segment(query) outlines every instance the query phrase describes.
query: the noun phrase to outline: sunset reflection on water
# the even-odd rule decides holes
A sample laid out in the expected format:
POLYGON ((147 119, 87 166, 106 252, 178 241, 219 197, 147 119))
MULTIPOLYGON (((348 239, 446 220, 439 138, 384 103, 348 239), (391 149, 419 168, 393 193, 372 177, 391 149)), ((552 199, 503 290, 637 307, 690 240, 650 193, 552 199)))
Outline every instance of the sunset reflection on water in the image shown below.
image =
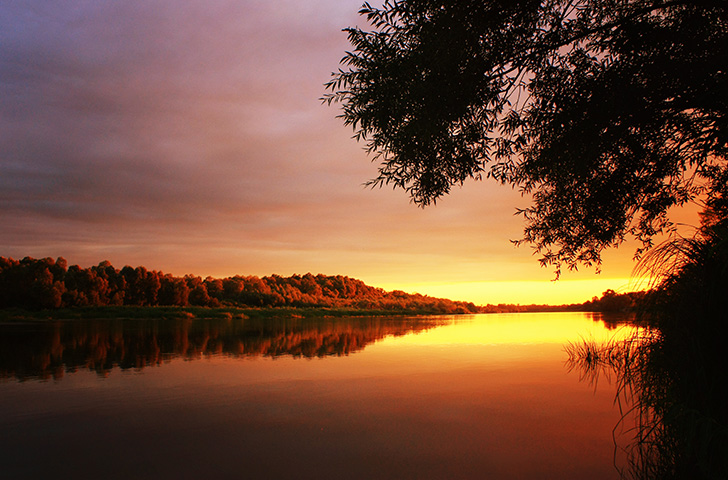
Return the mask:
POLYGON ((587 336, 599 339, 616 338, 624 338, 630 335, 633 328, 615 323, 609 325, 610 331, 601 320, 603 315, 598 313, 569 314, 553 312, 545 313, 519 313, 487 315, 465 315, 453 318, 444 326, 414 335, 386 339, 390 342, 424 345, 451 344, 514 344, 563 343, 587 336), (591 318, 593 323, 584 322, 585 318, 591 318))
MULTIPOLYGON (((287 338, 324 338, 328 335, 372 340, 342 355, 178 355, 144 369, 111 368, 104 377, 82 366, 57 381, 20 381, 8 378, 0 384, 0 429, 7 434, 0 439, 0 458, 9 478, 36 478, 46 475, 110 478, 190 478, 201 475, 210 478, 312 478, 337 476, 347 478, 576 478, 614 479, 612 430, 620 416, 614 405, 614 387, 605 382, 596 389, 579 381, 579 376, 564 369, 563 342, 586 335, 611 336, 621 329, 610 330, 587 314, 518 314, 436 318, 434 323, 394 325, 411 320, 389 318, 337 326, 329 321, 317 335, 312 324, 297 332, 290 322, 271 329, 287 338), (32 451, 45 451, 42 462, 24 461, 32 451)), ((189 333, 185 341, 200 346, 197 334, 189 333)), ((244 339, 250 334, 236 330, 231 338, 244 339)), ((155 345, 165 345, 158 330, 155 345)))

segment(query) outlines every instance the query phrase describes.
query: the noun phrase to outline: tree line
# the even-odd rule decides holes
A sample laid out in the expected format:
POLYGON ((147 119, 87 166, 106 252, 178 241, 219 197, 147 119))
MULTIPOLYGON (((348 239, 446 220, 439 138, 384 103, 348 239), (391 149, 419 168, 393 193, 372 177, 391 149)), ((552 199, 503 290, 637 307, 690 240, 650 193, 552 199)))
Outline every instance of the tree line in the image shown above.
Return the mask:
POLYGON ((201 277, 193 275, 178 277, 141 266, 117 269, 108 260, 88 268, 70 265, 63 257, 35 259, 27 256, 21 260, 0 257, 0 308, 51 309, 87 306, 154 306, 317 307, 394 310, 434 313, 475 313, 480 310, 473 303, 456 301, 397 291, 388 291, 367 285, 362 281, 339 275, 333 276, 305 274, 286 277, 275 275, 262 277, 237 275, 225 278, 201 277))

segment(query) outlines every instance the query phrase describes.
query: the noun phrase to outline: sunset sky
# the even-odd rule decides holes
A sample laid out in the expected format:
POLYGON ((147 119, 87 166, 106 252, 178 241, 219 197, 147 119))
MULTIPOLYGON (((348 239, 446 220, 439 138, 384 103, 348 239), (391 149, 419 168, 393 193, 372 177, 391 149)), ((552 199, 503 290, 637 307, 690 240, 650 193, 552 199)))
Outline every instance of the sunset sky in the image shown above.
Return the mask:
POLYGON ((107 259, 118 268, 139 265, 177 275, 215 276, 319 273, 355 277, 371 285, 481 303, 557 303, 585 301, 609 288, 627 292, 634 248, 626 246, 607 254, 601 275, 587 268, 552 283, 553 271, 540 267, 529 246, 514 247, 508 240, 519 238, 523 224, 514 209, 529 203, 516 192, 491 182, 469 182, 433 207, 419 209, 400 191, 364 188, 363 183, 376 175, 376 167, 337 116, 339 109, 322 105, 323 86, 349 46, 342 28, 366 22, 356 14, 362 0, 218 0, 207 2, 180 0, 5 0, 0 5, 0 253, 1 257, 62 257, 85 268, 107 259))

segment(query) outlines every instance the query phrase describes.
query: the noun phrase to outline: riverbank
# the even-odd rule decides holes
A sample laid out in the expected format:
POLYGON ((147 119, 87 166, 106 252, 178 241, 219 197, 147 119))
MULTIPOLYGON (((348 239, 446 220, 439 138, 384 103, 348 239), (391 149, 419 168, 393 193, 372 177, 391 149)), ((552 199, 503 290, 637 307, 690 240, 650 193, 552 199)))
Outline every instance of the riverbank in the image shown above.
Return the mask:
POLYGON ((37 310, 28 310, 17 308, 0 309, 0 322, 47 321, 106 319, 197 319, 252 318, 257 319, 286 317, 291 318, 361 317, 403 315, 432 315, 441 313, 433 310, 423 309, 403 309, 395 310, 336 308, 302 308, 280 307, 258 308, 224 307, 198 307, 154 306, 150 307, 134 306, 88 306, 68 308, 37 310))

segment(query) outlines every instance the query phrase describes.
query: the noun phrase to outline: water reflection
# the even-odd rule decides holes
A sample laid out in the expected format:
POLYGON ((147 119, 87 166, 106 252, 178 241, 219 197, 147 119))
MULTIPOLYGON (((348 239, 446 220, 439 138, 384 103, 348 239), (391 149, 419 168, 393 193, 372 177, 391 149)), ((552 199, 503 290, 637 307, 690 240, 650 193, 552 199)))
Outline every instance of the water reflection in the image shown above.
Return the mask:
POLYGON ((615 335, 586 313, 548 314, 467 315, 463 316, 407 319, 402 317, 312 320, 296 319, 201 321, 114 321, 29 325, 0 325, 0 368, 8 381, 0 382, 0 458, 4 478, 31 479, 51 477, 120 479, 199 478, 291 478, 404 479, 541 478, 615 480, 612 431, 621 414, 614 406, 614 387, 604 384, 594 391, 565 370, 563 344, 584 337, 598 339, 615 335), (79 371, 58 382, 17 381, 59 376, 75 369, 79 371), (133 369, 164 363, 164 368, 146 368, 138 375, 133 369), (28 462, 34 452, 43 452, 42 461, 28 462))
POLYGON ((453 316, 449 326, 430 330, 425 334, 397 339, 397 343, 424 345, 485 344, 491 345, 520 344, 542 344, 546 343, 563 344, 581 334, 596 335, 607 338, 620 338, 625 335, 626 317, 622 315, 614 315, 606 317, 602 314, 589 312, 581 313, 540 312, 538 313, 515 313, 453 316))
POLYGON ((420 332, 448 322, 450 317, 353 317, 322 319, 281 318, 251 319, 172 319, 69 321, 38 324, 17 324, 0 326, 0 378, 20 380, 62 378, 65 373, 87 368, 105 377, 112 369, 139 369, 168 362, 175 358, 194 359, 213 356, 243 357, 248 356, 263 356, 272 357, 287 356, 308 358, 349 355, 382 338, 420 332))

